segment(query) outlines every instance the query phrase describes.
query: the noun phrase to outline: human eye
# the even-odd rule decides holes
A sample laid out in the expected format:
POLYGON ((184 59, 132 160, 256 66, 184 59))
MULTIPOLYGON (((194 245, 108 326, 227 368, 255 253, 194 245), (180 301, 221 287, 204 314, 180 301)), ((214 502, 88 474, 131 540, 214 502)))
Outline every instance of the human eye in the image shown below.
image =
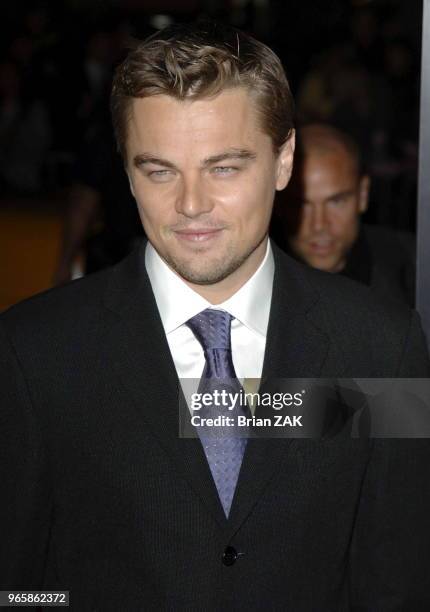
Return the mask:
POLYGON ((148 178, 153 181, 158 183, 162 182, 166 182, 172 178, 173 174, 174 174, 172 170, 168 169, 160 169, 158 170, 149 170, 147 173, 148 178))
POLYGON ((348 201, 348 197, 346 194, 342 194, 337 196, 332 197, 329 201, 329 204, 334 207, 340 207, 344 206, 347 202, 348 201))
POLYGON ((308 201, 301 199, 296 199, 292 201, 291 206, 298 211, 308 214, 311 212, 312 208, 312 203, 308 201))
POLYGON ((216 175, 223 176, 227 176, 233 174, 239 170, 239 168, 234 166, 216 166, 212 168, 212 173, 216 175))

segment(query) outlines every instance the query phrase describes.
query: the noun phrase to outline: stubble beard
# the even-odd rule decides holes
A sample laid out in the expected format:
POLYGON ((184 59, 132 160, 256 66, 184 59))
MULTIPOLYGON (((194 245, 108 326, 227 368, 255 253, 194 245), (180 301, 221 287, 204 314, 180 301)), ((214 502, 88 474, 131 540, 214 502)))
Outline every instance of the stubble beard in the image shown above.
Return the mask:
POLYGON ((236 248, 232 245, 228 246, 223 257, 219 257, 206 261, 204 250, 199 254, 197 250, 193 259, 197 258, 197 264, 190 260, 175 258, 167 254, 165 258, 166 263, 181 277, 187 282, 198 285, 213 285, 221 282, 234 273, 241 267, 258 247, 262 241, 256 245, 251 247, 244 253, 238 253, 236 248))

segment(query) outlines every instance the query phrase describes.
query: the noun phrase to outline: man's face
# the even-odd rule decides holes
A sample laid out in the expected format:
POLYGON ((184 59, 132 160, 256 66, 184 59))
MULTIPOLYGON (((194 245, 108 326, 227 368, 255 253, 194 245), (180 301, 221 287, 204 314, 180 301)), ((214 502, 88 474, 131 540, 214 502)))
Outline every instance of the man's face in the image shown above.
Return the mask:
POLYGON ((297 222, 297 231, 289 237, 290 246, 295 254, 311 266, 329 272, 339 272, 345 267, 347 255, 358 235, 360 214, 367 208, 369 182, 368 177, 359 177, 355 162, 343 148, 340 147, 328 152, 310 152, 305 155, 299 180, 294 180, 289 197, 289 206, 296 206, 297 222))
POLYGON ((251 276, 264 256, 275 189, 283 189, 289 180, 293 150, 293 137, 289 140, 278 157, 274 156, 271 138, 260 130, 253 101, 245 89, 237 88, 224 91, 215 98, 192 101, 179 101, 167 94, 133 100, 128 130, 127 153, 127 168, 133 193, 136 199, 144 228, 149 240, 167 264, 189 283, 199 285, 212 285, 226 280, 237 288, 251 276))

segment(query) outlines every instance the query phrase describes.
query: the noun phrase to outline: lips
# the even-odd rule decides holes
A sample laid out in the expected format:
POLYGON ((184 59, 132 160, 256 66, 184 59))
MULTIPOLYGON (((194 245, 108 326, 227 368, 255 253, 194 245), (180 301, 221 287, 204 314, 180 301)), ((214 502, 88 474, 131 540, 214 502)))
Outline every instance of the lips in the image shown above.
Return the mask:
POLYGON ((315 241, 309 242, 309 246, 312 251, 319 253, 326 253, 332 250, 334 245, 333 241, 331 240, 318 240, 320 241, 315 241))
POLYGON ((222 232, 222 228, 188 228, 183 230, 176 230, 175 233, 178 238, 185 241, 190 242, 206 242, 211 240, 215 238, 222 232))

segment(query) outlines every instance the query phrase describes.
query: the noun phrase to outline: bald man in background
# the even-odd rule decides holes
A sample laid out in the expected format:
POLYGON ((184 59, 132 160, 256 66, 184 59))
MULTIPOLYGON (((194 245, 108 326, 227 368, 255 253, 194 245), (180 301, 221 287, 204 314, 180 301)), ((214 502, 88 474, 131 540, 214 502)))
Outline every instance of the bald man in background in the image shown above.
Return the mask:
POLYGON ((361 216, 368 208, 370 177, 364 172, 358 148, 349 136, 331 126, 323 124, 311 124, 298 131, 298 144, 292 179, 286 190, 279 194, 276 211, 278 223, 274 224, 275 238, 285 250, 314 268, 333 273, 339 273, 370 286, 379 293, 396 298, 410 305, 414 306, 415 268, 415 244, 412 235, 384 228, 365 225, 360 222, 361 216))

